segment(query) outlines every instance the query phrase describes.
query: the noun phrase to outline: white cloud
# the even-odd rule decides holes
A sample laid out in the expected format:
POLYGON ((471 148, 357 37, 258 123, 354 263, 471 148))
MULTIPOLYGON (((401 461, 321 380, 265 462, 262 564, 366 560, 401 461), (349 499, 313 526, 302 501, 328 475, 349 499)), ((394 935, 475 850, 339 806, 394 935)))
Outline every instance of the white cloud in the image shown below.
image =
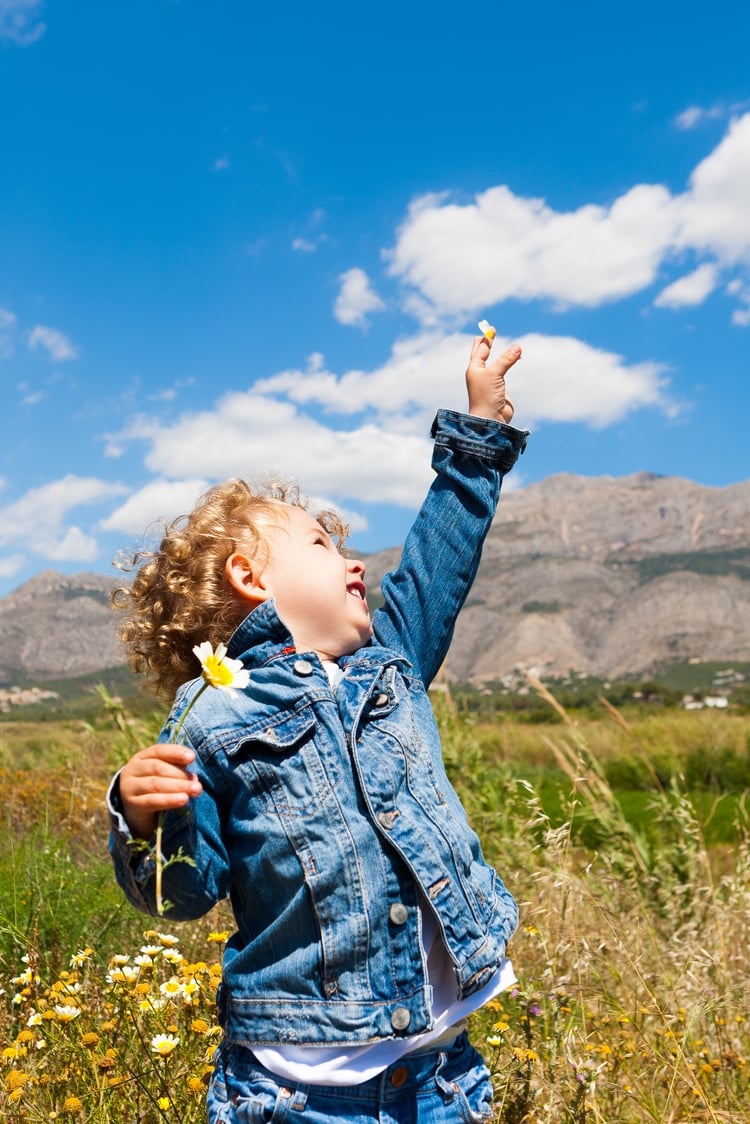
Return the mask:
POLYGON ((45 546, 45 554, 49 559, 59 562, 91 562, 97 557, 98 549, 96 539, 85 533, 77 526, 71 526, 64 533, 61 538, 53 542, 48 541, 45 546))
POLYGON ((516 196, 507 185, 493 186, 468 201, 456 201, 446 194, 422 196, 413 201, 393 247, 385 254, 390 273, 404 283, 403 307, 426 323, 472 317, 507 299, 550 299, 559 309, 572 305, 593 307, 637 293, 654 283, 668 266, 688 252, 709 260, 697 263, 746 272, 750 262, 750 211, 745 200, 750 179, 750 112, 733 121, 721 142, 693 171, 685 193, 674 195, 663 185, 636 184, 608 205, 588 203, 570 212, 555 211, 544 199, 516 196))
POLYGON ((30 349, 35 350, 41 348, 47 351, 51 358, 56 361, 65 361, 75 359, 78 354, 78 348, 59 330, 46 326, 38 325, 30 331, 28 338, 28 345, 30 349))
POLYGON ((17 320, 16 315, 8 309, 0 308, 0 359, 9 358, 13 355, 13 338, 17 320))
POLYGON ((35 391, 30 391, 23 396, 20 403, 25 406, 33 406, 37 405, 44 400, 47 396, 45 392, 40 390, 35 391))
POLYGON ((520 339, 525 352, 510 396, 523 406, 523 422, 582 422, 594 428, 606 427, 640 408, 657 408, 671 417, 678 412, 678 406, 667 394, 665 365, 650 360, 628 366, 622 356, 593 347, 573 337, 555 337, 532 334, 520 339))
POLYGON ((678 279, 660 292, 653 303, 658 307, 677 308, 701 304, 715 288, 718 280, 718 271, 715 265, 711 263, 705 263, 690 273, 678 279))
POLYGON ((122 456, 124 449, 124 444, 129 441, 148 441, 158 432, 159 428, 157 421, 152 418, 142 414, 136 414, 118 434, 104 434, 105 442, 104 455, 113 459, 122 456))
POLYGON ((46 26, 40 19, 40 15, 43 5, 42 0, 0 0, 0 41, 7 41, 22 46, 30 45, 39 39, 44 33, 46 26))
POLYGON ((292 240, 291 246, 293 250, 305 253, 314 253, 317 249, 316 243, 304 238, 298 237, 292 240))
POLYGON ((18 499, 0 508, 0 548, 14 544, 21 545, 35 554, 51 559, 89 561, 96 555, 96 541, 75 526, 65 527, 68 514, 77 507, 94 503, 125 493, 127 489, 123 485, 109 483, 95 478, 80 477, 70 474, 60 479, 31 489, 18 499))
POLYGON ((385 308, 384 302, 372 288, 367 274, 361 268, 352 268, 340 275, 341 288, 334 304, 334 315, 339 322, 348 325, 358 325, 363 324, 368 314, 385 308))
POLYGON ((711 120, 719 118, 723 116, 725 111, 719 106, 706 107, 690 106, 677 115, 674 122, 677 127, 682 130, 689 130, 693 128, 707 120, 711 120))
POLYGON ((189 513, 194 507, 198 499, 211 484, 208 480, 191 478, 183 480, 172 480, 158 479, 151 482, 130 496, 123 504, 101 521, 100 528, 105 531, 116 531, 131 535, 142 535, 150 525, 159 522, 170 522, 180 515, 189 513))
MULTIPOLYGON (((416 508, 431 477, 429 427, 438 406, 465 409, 464 373, 471 339, 462 334, 421 333, 397 343, 387 361, 375 370, 350 370, 339 375, 326 369, 322 355, 312 355, 305 370, 288 370, 254 384, 248 391, 227 393, 209 410, 186 414, 169 426, 135 424, 111 441, 148 440, 146 466, 159 478, 132 496, 101 523, 102 529, 140 533, 155 516, 170 517, 190 509, 205 483, 239 475, 251 480, 275 476, 299 480, 307 492, 350 506, 347 517, 356 520, 359 504, 387 503, 416 508)), ((520 340, 525 356, 509 377, 510 395, 518 405, 517 424, 566 420, 601 428, 642 407, 673 413, 675 409, 666 392, 664 367, 651 361, 628 365, 622 357, 569 337, 526 336, 520 340)), ((511 341, 497 340, 498 353, 511 341)))
POLYGON ((750 208, 747 203, 747 186, 750 181, 750 113, 733 121, 723 140, 692 172, 687 193, 675 199, 675 209, 678 220, 675 242, 676 248, 700 251, 713 255, 724 266, 750 265, 750 208))
MULTIPOLYGON (((157 479, 151 482, 129 497, 126 502, 100 522, 100 530, 120 532, 136 540, 152 538, 152 531, 160 536, 162 527, 182 515, 190 513, 203 493, 211 486, 209 480, 172 480, 157 479)), ((334 509, 338 511, 344 522, 350 525, 352 533, 366 530, 368 525, 366 517, 360 512, 347 508, 328 496, 312 495, 308 497, 311 510, 317 511, 334 509)))
POLYGON ((742 281, 738 279, 735 279, 727 285, 727 292, 736 297, 739 302, 739 308, 735 309, 732 316, 732 323, 737 326, 744 327, 750 326, 750 283, 742 281))
MULTIPOLYGON (((463 382, 456 374, 465 369, 471 338, 459 333, 445 335, 424 333, 395 343, 390 360, 372 372, 353 370, 338 377, 323 369, 321 356, 313 356, 307 371, 288 371, 255 384, 254 392, 281 395, 301 406, 319 405, 328 413, 347 415, 368 411, 390 432, 425 433, 439 404, 463 409, 463 382)), ((525 354, 508 378, 510 396, 522 406, 521 425, 533 421, 575 421, 599 428, 620 419, 643 405, 670 413, 675 409, 664 388, 665 367, 651 361, 629 366, 621 356, 591 346, 576 338, 533 334, 514 341, 498 338, 494 347, 497 355, 513 342, 519 342, 525 354)))
POLYGON ((14 577, 21 569, 24 563, 25 559, 24 555, 16 553, 0 559, 0 578, 7 579, 14 577))
POLYGON ((465 205, 431 197, 415 200, 398 235, 396 246, 388 255, 390 272, 418 291, 441 317, 465 316, 510 298, 525 300, 549 297, 560 305, 579 304, 593 306, 637 292, 655 279, 659 265, 673 232, 670 195, 665 187, 638 185, 608 207, 588 204, 570 213, 555 212, 541 199, 516 197, 506 185, 490 188, 465 205))
POLYGON ((196 471, 213 481, 239 475, 251 479, 272 475, 301 480, 308 491, 368 502, 382 501, 412 506, 421 494, 428 475, 429 442, 425 437, 384 431, 376 422, 363 422, 346 429, 335 429, 321 424, 311 414, 300 412, 292 402, 280 400, 251 391, 231 393, 220 399, 213 410, 186 415, 174 425, 156 431, 145 464, 158 476, 174 479, 194 477, 196 471))

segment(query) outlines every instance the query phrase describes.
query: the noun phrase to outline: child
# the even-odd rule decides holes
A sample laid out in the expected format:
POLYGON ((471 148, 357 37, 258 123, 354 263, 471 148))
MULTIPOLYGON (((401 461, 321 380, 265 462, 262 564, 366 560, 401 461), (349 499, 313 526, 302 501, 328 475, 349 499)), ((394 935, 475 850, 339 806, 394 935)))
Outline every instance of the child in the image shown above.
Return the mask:
POLYGON ((147 672, 163 691, 180 687, 160 744, 141 750, 122 768, 111 789, 112 848, 118 879, 132 903, 148 913, 155 911, 154 858, 130 846, 133 839, 149 839, 165 812, 162 849, 167 859, 180 849, 195 862, 173 862, 163 872, 171 919, 198 918, 228 894, 238 929, 227 945, 218 1005, 224 1033, 207 1098, 211 1124, 282 1119, 306 1124, 490 1120, 492 1112, 488 1071, 464 1032, 466 1016, 515 980, 504 949, 517 924, 516 904, 483 855, 445 770, 427 689, 446 655, 457 615, 471 586, 505 474, 525 447, 527 434, 508 426, 514 410, 505 393, 505 374, 521 355, 516 346, 489 365, 490 337, 475 337, 467 372, 468 414, 440 410, 433 425, 435 480, 406 540, 399 568, 382 581, 384 605, 370 618, 365 598, 364 563, 340 554, 330 534, 342 530, 329 515, 315 518, 297 503, 254 494, 239 480, 211 490, 188 519, 174 525, 115 601, 129 613, 122 630, 135 669, 147 672), (193 645, 223 641, 249 672, 249 686, 235 690, 207 690, 184 718, 198 689, 193 645), (169 744, 182 716, 181 745, 169 744))

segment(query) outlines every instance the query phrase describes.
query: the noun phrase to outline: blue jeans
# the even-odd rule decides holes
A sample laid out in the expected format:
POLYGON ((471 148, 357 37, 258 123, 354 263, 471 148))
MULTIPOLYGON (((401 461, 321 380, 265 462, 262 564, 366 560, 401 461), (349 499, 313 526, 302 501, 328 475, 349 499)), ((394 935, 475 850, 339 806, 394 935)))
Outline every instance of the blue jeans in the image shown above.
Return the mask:
POLYGON ((358 1085, 343 1087, 307 1085, 288 1085, 258 1064, 248 1049, 225 1041, 219 1048, 207 1102, 209 1124, 335 1124, 481 1124, 492 1119, 492 1090, 488 1071, 479 1053, 470 1045, 467 1034, 462 1034, 448 1050, 402 1058, 377 1077, 358 1085))

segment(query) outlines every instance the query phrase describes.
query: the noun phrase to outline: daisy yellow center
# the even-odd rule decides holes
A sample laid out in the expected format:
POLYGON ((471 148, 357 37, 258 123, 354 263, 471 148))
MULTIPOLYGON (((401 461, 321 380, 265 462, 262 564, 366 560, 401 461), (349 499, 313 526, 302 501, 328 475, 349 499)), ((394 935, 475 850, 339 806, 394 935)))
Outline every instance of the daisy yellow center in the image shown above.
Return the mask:
POLYGON ((203 673, 204 677, 211 686, 218 687, 224 687, 229 686, 232 682, 233 676, 231 670, 221 661, 213 653, 205 661, 203 665, 203 673))

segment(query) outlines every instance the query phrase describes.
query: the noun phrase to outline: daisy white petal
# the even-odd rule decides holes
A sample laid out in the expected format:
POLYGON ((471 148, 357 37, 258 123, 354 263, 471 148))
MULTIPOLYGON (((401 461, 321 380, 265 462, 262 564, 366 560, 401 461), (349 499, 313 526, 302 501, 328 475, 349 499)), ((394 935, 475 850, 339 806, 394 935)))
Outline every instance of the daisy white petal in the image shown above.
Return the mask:
POLYGON ((209 686, 225 689, 246 687, 249 681, 249 673, 244 667, 240 660, 226 658, 226 647, 223 643, 218 644, 215 651, 207 640, 193 648, 193 652, 199 660, 201 664, 203 678, 209 686))

